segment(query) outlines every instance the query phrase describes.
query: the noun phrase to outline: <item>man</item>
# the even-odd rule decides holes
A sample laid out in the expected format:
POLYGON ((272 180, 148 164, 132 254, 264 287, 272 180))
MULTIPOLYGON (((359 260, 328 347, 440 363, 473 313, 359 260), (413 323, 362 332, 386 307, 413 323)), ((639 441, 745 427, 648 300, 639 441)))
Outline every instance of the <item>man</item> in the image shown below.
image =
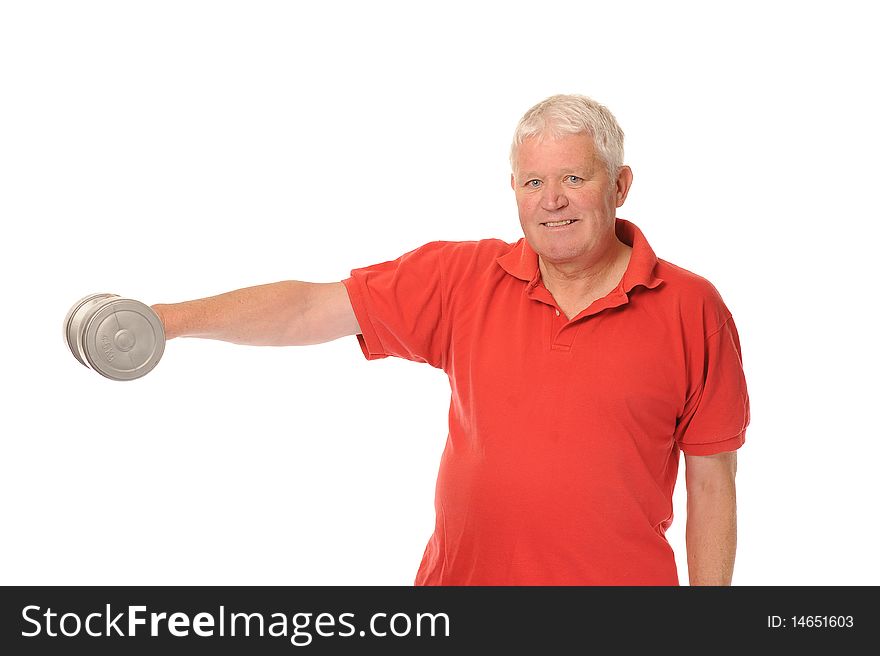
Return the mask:
POLYGON ((431 364, 447 373, 452 390, 447 444, 441 460, 435 499, 436 525, 416 576, 416 585, 678 585, 675 559, 664 534, 672 520, 672 497, 681 450, 685 453, 688 508, 686 538, 690 584, 730 585, 736 546, 735 452, 744 442, 749 406, 735 324, 711 283, 656 257, 638 227, 615 217, 633 182, 632 170, 623 164, 623 134, 608 109, 583 96, 553 96, 529 110, 518 124, 511 152, 512 178, 524 238, 512 245, 499 240, 429 243, 393 261, 355 270, 341 283, 280 282, 180 304, 155 306, 169 337, 196 336, 247 344, 304 345, 355 335, 367 359, 395 356, 431 364))

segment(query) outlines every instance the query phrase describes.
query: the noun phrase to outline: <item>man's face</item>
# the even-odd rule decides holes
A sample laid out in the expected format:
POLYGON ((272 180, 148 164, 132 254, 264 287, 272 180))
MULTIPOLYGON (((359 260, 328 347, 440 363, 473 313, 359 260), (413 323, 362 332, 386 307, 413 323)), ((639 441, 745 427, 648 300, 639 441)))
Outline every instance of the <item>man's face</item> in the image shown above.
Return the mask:
POLYGON ((633 176, 628 167, 622 167, 617 180, 610 180, 606 165, 596 152, 592 137, 588 134, 574 134, 555 139, 538 137, 528 138, 517 148, 514 172, 511 177, 511 185, 514 190, 524 237, 546 264, 589 264, 613 243, 616 208, 623 204, 633 176))

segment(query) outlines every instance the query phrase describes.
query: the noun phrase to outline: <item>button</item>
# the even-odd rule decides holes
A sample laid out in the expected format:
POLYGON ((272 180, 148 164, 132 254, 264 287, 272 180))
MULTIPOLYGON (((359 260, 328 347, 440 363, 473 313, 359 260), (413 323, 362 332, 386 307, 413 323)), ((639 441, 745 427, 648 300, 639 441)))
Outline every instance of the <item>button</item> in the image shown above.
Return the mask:
POLYGON ((560 312, 559 309, 557 309, 555 310, 556 316, 560 316, 560 312))

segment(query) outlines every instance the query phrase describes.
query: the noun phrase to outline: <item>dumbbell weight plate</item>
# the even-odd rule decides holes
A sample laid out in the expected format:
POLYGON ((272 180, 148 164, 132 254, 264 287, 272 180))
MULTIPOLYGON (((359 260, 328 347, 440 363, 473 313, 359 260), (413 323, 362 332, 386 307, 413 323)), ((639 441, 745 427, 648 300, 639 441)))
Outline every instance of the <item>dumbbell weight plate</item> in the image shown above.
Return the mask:
POLYGON ((165 344, 164 330, 159 318, 149 306, 131 299, 114 297, 101 300, 101 304, 93 313, 81 333, 82 355, 89 366, 106 377, 116 380, 132 380, 149 373, 161 359, 165 344))
POLYGON ((76 359, 84 366, 89 367, 81 352, 80 328, 84 319, 88 316, 89 312, 103 299, 115 296, 115 294, 105 293, 87 295, 75 303, 68 312, 64 322, 64 336, 70 350, 76 359))

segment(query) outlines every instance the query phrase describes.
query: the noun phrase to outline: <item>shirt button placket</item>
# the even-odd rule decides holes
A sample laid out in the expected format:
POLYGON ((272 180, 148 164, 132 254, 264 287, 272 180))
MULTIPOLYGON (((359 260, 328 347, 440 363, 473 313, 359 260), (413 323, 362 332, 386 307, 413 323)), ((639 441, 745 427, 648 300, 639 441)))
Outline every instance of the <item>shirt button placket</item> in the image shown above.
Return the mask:
POLYGON ((559 308, 554 308, 554 314, 558 318, 552 322, 553 326, 551 337, 551 351, 570 351, 576 330, 576 326, 569 325, 567 318, 562 319, 558 319, 561 316, 561 312, 559 308))

